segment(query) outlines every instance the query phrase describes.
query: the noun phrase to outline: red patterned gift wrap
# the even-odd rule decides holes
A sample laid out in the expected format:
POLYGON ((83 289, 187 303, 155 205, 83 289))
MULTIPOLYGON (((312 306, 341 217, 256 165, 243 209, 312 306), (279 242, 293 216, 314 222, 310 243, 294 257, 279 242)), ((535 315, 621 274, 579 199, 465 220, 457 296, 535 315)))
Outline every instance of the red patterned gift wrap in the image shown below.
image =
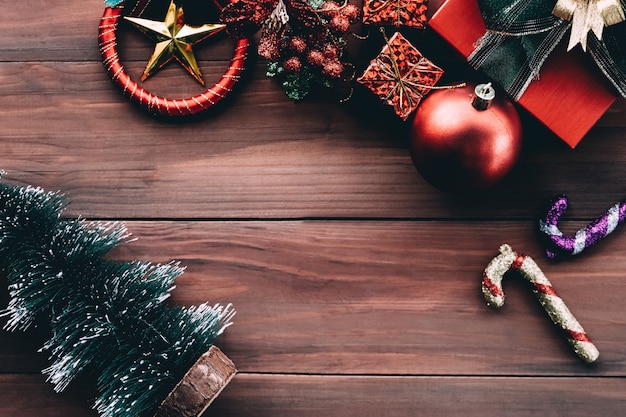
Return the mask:
POLYGON ((427 25, 427 13, 429 0, 365 0, 363 6, 363 22, 367 24, 378 26, 394 26, 398 27, 403 26, 423 28, 427 25))
POLYGON ((384 102, 393 107, 396 114, 405 121, 417 107, 423 96, 428 93, 443 75, 443 70, 426 58, 405 38, 397 31, 387 42, 377 57, 372 60, 362 75, 356 81, 373 91, 384 102))

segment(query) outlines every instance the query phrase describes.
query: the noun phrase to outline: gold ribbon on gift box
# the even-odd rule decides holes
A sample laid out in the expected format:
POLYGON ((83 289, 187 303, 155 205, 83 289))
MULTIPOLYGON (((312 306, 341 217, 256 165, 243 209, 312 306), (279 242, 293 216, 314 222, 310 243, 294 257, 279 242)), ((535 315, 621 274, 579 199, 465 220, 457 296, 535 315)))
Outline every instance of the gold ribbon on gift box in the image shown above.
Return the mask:
POLYGON ((570 38, 568 46, 568 52, 580 42, 582 49, 586 51, 588 32, 593 32, 598 40, 602 39, 602 35, 604 27, 616 24, 626 20, 624 13, 619 0, 559 0, 554 8, 552 14, 565 20, 572 21, 572 26, 570 38))
POLYGON ((396 114, 405 121, 415 109, 423 97, 432 90, 457 88, 465 86, 465 82, 454 85, 440 86, 435 85, 443 74, 443 70, 425 57, 397 31, 391 38, 387 38, 384 28, 378 28, 382 34, 386 44, 377 57, 373 59, 367 69, 356 81, 370 89, 389 105, 393 107, 396 114))
POLYGON ((412 63, 404 75, 402 75, 398 64, 394 58, 386 53, 379 55, 376 59, 376 63, 382 74, 393 82, 393 87, 386 93, 385 100, 391 100, 394 96, 398 95, 398 108, 402 114, 413 109, 425 94, 422 90, 428 90, 436 88, 432 85, 422 84, 411 79, 419 74, 426 73, 438 74, 440 72, 433 69, 431 62, 426 57, 421 57, 416 63, 412 63), (406 101, 407 107, 403 106, 406 101))
POLYGON ((466 83, 462 82, 454 85, 438 86, 435 85, 443 73, 442 69, 434 65, 434 63, 420 53, 417 62, 408 63, 408 68, 403 75, 398 62, 394 57, 391 43, 385 32, 384 28, 379 28, 382 34, 386 44, 386 50, 375 58, 376 65, 379 70, 393 85, 383 98, 396 109, 405 120, 414 109, 415 109, 423 97, 432 90, 452 89, 464 87, 466 83), (427 84, 421 83, 414 79, 421 74, 431 74, 432 84, 427 84), (393 104, 393 97, 398 96, 398 102, 393 104))

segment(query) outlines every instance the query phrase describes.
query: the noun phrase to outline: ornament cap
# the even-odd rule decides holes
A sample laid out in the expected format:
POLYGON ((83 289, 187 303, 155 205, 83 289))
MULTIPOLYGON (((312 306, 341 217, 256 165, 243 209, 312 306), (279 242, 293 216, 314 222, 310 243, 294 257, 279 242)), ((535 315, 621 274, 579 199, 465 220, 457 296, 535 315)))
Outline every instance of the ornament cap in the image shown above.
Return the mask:
POLYGON ((472 96, 472 106, 479 111, 483 111, 488 109, 491 105, 496 96, 494 88, 492 86, 490 82, 486 84, 480 84, 475 87, 474 92, 472 96))

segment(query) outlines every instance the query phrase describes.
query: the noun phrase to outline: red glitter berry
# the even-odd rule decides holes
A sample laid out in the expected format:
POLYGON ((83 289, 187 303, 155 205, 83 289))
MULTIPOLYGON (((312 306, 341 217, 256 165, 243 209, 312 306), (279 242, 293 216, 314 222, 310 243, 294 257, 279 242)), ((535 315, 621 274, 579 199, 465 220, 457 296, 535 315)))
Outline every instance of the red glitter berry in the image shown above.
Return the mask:
POLYGON ((332 78, 340 78, 344 70, 344 66, 340 61, 336 60, 329 60, 323 65, 322 73, 332 78))
POLYGON ((360 14, 361 14, 360 10, 356 5, 352 4, 346 4, 341 10, 341 15, 347 19, 352 24, 356 23, 360 18, 360 14))
POLYGON ((304 38, 299 36, 295 36, 290 39, 288 44, 291 51, 295 52, 296 53, 301 54, 305 52, 307 48, 307 44, 304 38))
POLYGON ((337 15, 332 18, 329 23, 329 26, 334 32, 342 34, 347 32, 349 29, 350 25, 351 25, 349 20, 345 17, 340 15, 337 15))
POLYGON ((312 65, 320 67, 323 66, 326 59, 323 52, 319 50, 312 50, 308 52, 307 57, 307 61, 312 65))
POLYGON ((283 68, 287 71, 295 73, 299 73, 302 68, 302 63, 299 57, 295 56, 292 56, 284 61, 283 64, 283 68))
POLYGON ((329 18, 334 16, 338 14, 340 9, 341 9, 341 5, 335 1, 331 0, 323 3, 320 9, 322 15, 329 18))
POLYGON ((330 43, 326 43, 323 47, 323 51, 324 55, 325 58, 331 60, 336 60, 338 57, 338 53, 339 55, 338 49, 334 44, 330 43))

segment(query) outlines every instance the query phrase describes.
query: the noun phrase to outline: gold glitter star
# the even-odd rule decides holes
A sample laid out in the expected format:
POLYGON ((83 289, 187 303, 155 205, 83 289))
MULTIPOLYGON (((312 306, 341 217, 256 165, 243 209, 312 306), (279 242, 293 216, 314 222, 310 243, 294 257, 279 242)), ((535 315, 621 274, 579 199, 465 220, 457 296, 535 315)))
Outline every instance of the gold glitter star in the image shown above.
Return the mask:
POLYGON ((205 85, 193 51, 192 46, 225 29, 225 24, 207 24, 196 27, 185 25, 183 8, 178 6, 175 1, 171 1, 164 21, 156 21, 140 18, 124 17, 142 32, 154 40, 157 44, 141 78, 142 82, 159 70, 174 58, 201 84, 205 85))

